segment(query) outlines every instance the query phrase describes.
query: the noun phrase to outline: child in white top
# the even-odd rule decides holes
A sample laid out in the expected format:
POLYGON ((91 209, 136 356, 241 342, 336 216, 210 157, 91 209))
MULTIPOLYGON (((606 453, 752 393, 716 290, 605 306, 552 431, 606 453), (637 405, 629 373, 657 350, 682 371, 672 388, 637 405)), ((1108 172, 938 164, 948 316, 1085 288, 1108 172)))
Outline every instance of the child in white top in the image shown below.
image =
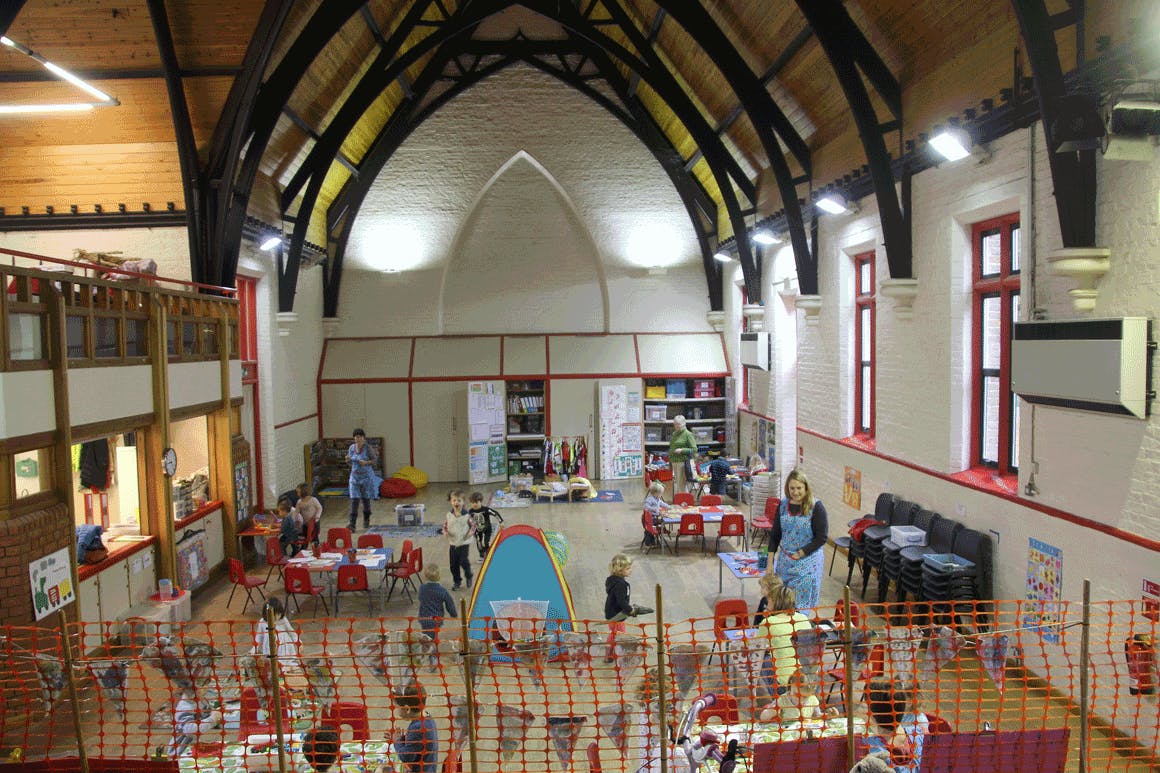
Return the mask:
POLYGON ((462 490, 454 489, 448 493, 450 509, 445 518, 443 530, 449 544, 449 560, 453 583, 452 591, 462 588, 461 574, 469 587, 473 582, 473 573, 470 562, 470 548, 475 532, 475 524, 469 512, 464 510, 465 498, 462 490))
MULTIPOLYGON (((285 615, 283 603, 275 597, 267 601, 268 607, 274 612, 275 622, 274 626, 276 645, 276 653, 280 667, 296 669, 300 668, 298 657, 299 638, 291 623, 285 615)), ((255 629, 254 644, 251 654, 257 657, 269 657, 270 650, 269 629, 264 613, 255 629)))

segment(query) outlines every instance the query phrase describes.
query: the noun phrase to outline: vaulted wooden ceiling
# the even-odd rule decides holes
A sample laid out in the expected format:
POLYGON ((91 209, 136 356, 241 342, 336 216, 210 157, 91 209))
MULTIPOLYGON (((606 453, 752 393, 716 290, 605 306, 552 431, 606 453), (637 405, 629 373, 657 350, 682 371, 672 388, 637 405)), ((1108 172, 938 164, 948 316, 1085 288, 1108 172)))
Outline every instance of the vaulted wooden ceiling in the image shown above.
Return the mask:
MULTIPOLYGON (((774 213, 785 219, 797 252, 805 248, 804 200, 812 189, 870 174, 866 126, 885 126, 877 141, 895 159, 906 152, 906 143, 952 116, 1031 91, 1015 74, 1031 75, 1016 7, 1039 4, 1058 24, 1054 36, 1064 73, 1076 67, 1078 39, 1088 58, 1139 33, 1138 19, 1156 20, 1152 0, 983 0, 959 3, 932 0, 527 0, 519 4, 494 0, 232 0, 29 0, 6 4, 7 37, 87 79, 120 101, 118 106, 77 113, 0 115, 0 230, 43 222, 46 211, 66 227, 71 215, 124 210, 144 223, 168 209, 194 212, 200 226, 191 238, 195 279, 231 283, 245 215, 292 229, 295 257, 308 241, 339 257, 365 188, 407 134, 450 95, 511 62, 531 63, 603 102, 648 145, 674 181, 696 226, 710 283, 715 269, 709 257, 719 241, 735 237, 748 284, 758 270, 742 225, 774 213), (167 85, 182 88, 189 116, 185 172, 167 85), (873 111, 860 134, 848 87, 857 79, 873 111), (840 76, 834 48, 845 49, 850 69, 840 76)), ((0 46, 0 104, 72 102, 85 97, 25 55, 0 46)))

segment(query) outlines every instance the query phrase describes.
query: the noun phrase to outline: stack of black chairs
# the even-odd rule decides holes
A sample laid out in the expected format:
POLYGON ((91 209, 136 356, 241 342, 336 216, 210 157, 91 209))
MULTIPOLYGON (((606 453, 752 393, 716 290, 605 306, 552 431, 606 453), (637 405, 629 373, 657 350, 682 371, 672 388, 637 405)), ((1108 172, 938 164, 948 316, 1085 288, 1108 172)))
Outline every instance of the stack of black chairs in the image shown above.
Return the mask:
POLYGON ((908 593, 919 601, 927 599, 924 584, 924 558, 928 555, 952 553, 957 533, 964 528, 960 522, 934 514, 930 527, 927 546, 910 546, 902 548, 900 552, 901 565, 900 574, 901 586, 898 593, 899 602, 904 601, 908 593))
MULTIPOLYGON (((846 547, 848 551, 847 556, 848 571, 846 585, 850 585, 855 564, 860 558, 863 562, 861 569, 864 581, 868 570, 865 560, 865 534, 862 540, 853 540, 848 536, 839 537, 835 539, 835 544, 842 547, 846 547)), ((891 493, 882 493, 876 498, 874 514, 865 514, 884 523, 889 522, 895 499, 891 493)))
POLYGON ((922 586, 925 599, 933 601, 971 601, 991 598, 991 578, 990 573, 992 550, 992 543, 988 536, 972 529, 964 528, 955 534, 952 551, 940 551, 956 555, 956 563, 948 565, 925 560, 922 569, 922 586))
POLYGON ((863 547, 865 554, 863 561, 863 578, 862 595, 864 599, 869 579, 870 568, 879 571, 880 583, 883 572, 885 553, 883 544, 890 536, 890 526, 910 526, 915 514, 919 509, 918 505, 903 499, 895 499, 887 522, 880 526, 871 526, 863 532, 863 547))
MULTIPOLYGON (((892 539, 886 539, 882 544, 884 553, 882 570, 879 574, 878 599, 879 603, 885 602, 891 581, 895 583, 900 597, 904 595, 901 582, 902 563, 901 552, 905 546, 897 544, 892 539)), ((926 509, 918 509, 911 524, 928 535, 927 541, 929 542, 929 534, 935 519, 942 518, 935 513, 926 509)))

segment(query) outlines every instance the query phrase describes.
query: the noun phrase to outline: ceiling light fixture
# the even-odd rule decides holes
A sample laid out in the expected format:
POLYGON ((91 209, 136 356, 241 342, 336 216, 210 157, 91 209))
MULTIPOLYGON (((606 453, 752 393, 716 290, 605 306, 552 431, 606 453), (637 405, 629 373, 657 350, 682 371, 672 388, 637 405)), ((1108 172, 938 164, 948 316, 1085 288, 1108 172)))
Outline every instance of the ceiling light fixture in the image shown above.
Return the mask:
POLYGON ((752 237, 754 242, 763 245, 770 245, 780 243, 781 239, 774 233, 767 229, 762 229, 754 232, 752 237))
POLYGON ((846 198, 842 194, 834 192, 821 197, 817 200, 816 205, 818 208, 827 213, 837 215, 845 214, 853 210, 846 198))
POLYGON ((90 110, 95 107, 118 106, 119 101, 65 69, 53 63, 29 48, 5 36, 0 36, 0 44, 13 49, 38 62, 55 76, 73 85, 98 100, 97 102, 81 103, 54 103, 32 104, 0 105, 0 114, 12 114, 42 112, 70 112, 90 110))
POLYGON ((259 248, 262 251, 268 252, 273 250, 282 244, 282 238, 277 235, 268 236, 260 245, 259 248))
POLYGON ((973 143, 969 134, 963 128, 951 126, 936 133, 929 141, 929 145, 946 160, 952 162, 966 158, 970 156, 973 143))
POLYGON ((716 260, 724 263, 729 262, 733 259, 729 254, 722 251, 718 251, 713 256, 716 260))

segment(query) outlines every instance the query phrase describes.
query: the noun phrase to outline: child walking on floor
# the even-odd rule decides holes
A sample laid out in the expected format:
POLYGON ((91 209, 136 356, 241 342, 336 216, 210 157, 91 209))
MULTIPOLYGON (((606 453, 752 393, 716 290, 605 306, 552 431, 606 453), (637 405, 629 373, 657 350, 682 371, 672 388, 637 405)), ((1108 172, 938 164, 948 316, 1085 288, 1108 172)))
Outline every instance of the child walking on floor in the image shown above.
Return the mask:
POLYGON ((434 564, 428 564, 424 569, 423 578, 425 582, 418 588, 418 616, 422 630, 435 641, 443 621, 442 612, 446 612, 448 617, 456 617, 456 612, 453 600, 450 594, 440 582, 441 574, 439 567, 434 564))
POLYGON ((474 532, 475 526, 470 513, 463 510, 464 502, 463 490, 453 489, 448 494, 450 509, 446 516, 443 531, 449 542, 449 559, 454 591, 462 588, 461 575, 469 587, 473 582, 473 574, 470 563, 469 551, 474 532))
POLYGON ((278 513, 281 520, 280 531, 278 539, 283 555, 293 557, 300 551, 300 547, 297 543, 302 534, 302 524, 301 517, 297 512, 293 511, 288 500, 282 499, 278 504, 278 513))
POLYGON ((470 512, 476 527, 475 540, 481 562, 490 548, 493 532, 491 518, 495 517, 501 524, 505 521, 497 511, 483 504, 483 495, 479 492, 473 492, 470 497, 470 512))
POLYGON ((611 560, 606 585, 605 617, 609 625, 605 663, 614 661, 617 634, 626 630, 625 620, 629 617, 633 617, 655 611, 651 608, 633 605, 630 600, 631 587, 627 579, 632 570, 632 559, 623 553, 617 553, 611 560))

